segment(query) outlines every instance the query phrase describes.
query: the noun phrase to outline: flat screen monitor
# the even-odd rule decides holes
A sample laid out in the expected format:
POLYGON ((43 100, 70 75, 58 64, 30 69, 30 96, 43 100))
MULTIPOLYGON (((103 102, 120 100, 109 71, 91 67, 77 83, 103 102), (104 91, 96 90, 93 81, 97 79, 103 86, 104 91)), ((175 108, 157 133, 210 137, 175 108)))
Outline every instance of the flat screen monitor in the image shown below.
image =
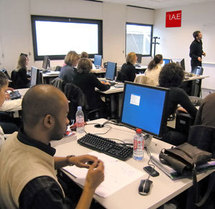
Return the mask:
POLYGON ((35 85, 43 83, 43 79, 42 72, 39 72, 41 71, 37 68, 32 66, 31 69, 31 80, 30 85, 31 87, 35 85))
POLYGON ((167 64, 171 63, 171 59, 163 59, 163 63, 164 65, 167 64))
POLYGON ((94 64, 96 68, 97 68, 101 67, 102 61, 102 55, 94 55, 94 64))
POLYGON ((165 88, 137 84, 135 83, 125 82, 124 94, 123 99, 123 104, 121 118, 121 122, 126 125, 137 128, 141 128, 145 132, 151 134, 155 136, 162 136, 162 128, 167 118, 166 111, 168 92, 169 90, 165 88))
POLYGON ((137 58, 137 63, 141 64, 142 62, 142 54, 136 54, 137 58))
POLYGON ((44 56, 42 67, 44 69, 49 69, 50 67, 50 60, 48 56, 44 56))
POLYGON ((107 66, 106 71, 105 78, 109 80, 115 80, 116 70, 116 63, 112 62, 107 62, 107 66))
POLYGON ((177 64, 181 66, 183 69, 184 71, 185 69, 185 62, 184 58, 179 59, 181 58, 178 59, 174 59, 176 58, 172 59, 172 62, 177 64))

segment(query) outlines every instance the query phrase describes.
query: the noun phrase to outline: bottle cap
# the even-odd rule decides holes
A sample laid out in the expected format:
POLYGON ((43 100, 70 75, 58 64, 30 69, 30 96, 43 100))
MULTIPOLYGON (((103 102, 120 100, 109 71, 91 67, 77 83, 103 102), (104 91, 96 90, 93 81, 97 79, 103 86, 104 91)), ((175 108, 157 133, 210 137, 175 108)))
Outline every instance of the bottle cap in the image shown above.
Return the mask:
POLYGON ((142 129, 137 128, 136 131, 136 133, 141 134, 142 133, 142 129))
POLYGON ((78 112, 80 110, 82 110, 82 108, 83 107, 79 106, 77 108, 78 112))

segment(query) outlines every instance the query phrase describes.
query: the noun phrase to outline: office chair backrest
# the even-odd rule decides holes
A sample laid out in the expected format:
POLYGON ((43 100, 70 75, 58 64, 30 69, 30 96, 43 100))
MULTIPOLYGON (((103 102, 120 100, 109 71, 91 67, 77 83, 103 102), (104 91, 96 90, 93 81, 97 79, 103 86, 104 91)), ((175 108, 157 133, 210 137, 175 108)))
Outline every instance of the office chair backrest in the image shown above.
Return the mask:
POLYGON ((0 69, 0 71, 4 73, 6 76, 8 80, 12 80, 11 79, 6 69, 5 68, 1 68, 3 69, 0 69))
POLYGON ((50 84, 54 86, 64 92, 65 83, 61 78, 57 77, 58 78, 53 79, 50 84))
POLYGON ((69 101, 69 108, 68 119, 71 120, 75 120, 75 115, 77 110, 77 106, 82 106, 83 110, 86 105, 86 101, 85 96, 81 89, 77 86, 76 85, 71 83, 67 83, 64 88, 64 93, 69 101))

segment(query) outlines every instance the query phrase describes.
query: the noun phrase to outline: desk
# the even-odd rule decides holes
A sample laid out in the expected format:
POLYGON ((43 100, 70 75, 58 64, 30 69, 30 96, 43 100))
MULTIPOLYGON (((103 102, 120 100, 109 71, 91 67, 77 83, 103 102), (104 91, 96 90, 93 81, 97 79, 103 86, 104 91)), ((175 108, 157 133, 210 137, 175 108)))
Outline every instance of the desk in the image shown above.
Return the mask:
POLYGON ((59 76, 60 72, 61 71, 51 71, 49 72, 43 73, 43 82, 46 84, 50 84, 51 80, 59 76))
POLYGON ((182 84, 182 88, 186 91, 188 95, 192 96, 196 96, 198 97, 200 96, 201 88, 202 79, 208 78, 210 76, 204 75, 199 75, 201 76, 195 75, 191 77, 185 77, 185 78, 182 84))
MULTIPOLYGON (((157 168, 160 174, 158 177, 150 178, 153 182, 150 194, 146 196, 142 196, 138 194, 138 188, 140 181, 140 179, 137 180, 123 188, 119 191, 104 199, 104 198, 94 195, 95 199, 106 208, 115 209, 129 209, 133 208, 138 209, 153 209, 157 208, 187 189, 192 186, 192 179, 182 179, 175 181, 173 181, 157 168)), ((91 150, 80 145, 76 142, 76 137, 72 136, 73 137, 63 139, 61 144, 59 144, 61 141, 57 142, 56 149, 56 156, 63 156, 72 154, 79 155, 85 154, 91 152, 91 150)), ((106 134, 101 136, 104 137, 115 138, 131 143, 133 142, 133 138, 135 131, 127 128, 123 126, 119 126, 107 124, 113 128, 106 134)), ((171 147, 171 145, 161 141, 153 138, 149 148, 152 154, 155 153, 159 153, 162 148, 167 148, 171 147)), ((127 163, 135 168, 141 170, 144 174, 143 167, 147 165, 148 157, 146 153, 144 153, 144 159, 141 163, 131 158, 125 162, 127 163)), ((104 128, 96 128, 92 125, 87 125, 85 128, 86 132, 95 133, 104 133, 109 129, 106 125, 104 128)), ((197 175, 198 180, 202 179, 211 173, 209 170, 208 172, 197 175)), ((89 122, 90 123, 103 123, 107 120, 103 119, 98 120, 89 122)), ((77 134, 77 138, 79 138, 85 134, 77 134)), ((75 180, 71 175, 67 174, 67 175, 75 181, 75 180)))
POLYGON ((21 110, 21 108, 22 98, 25 94, 29 88, 25 88, 21 89, 15 89, 19 91, 22 97, 19 99, 11 100, 5 100, 5 101, 1 107, 0 106, 0 111, 13 112, 15 112, 21 110))
POLYGON ((110 113, 110 118, 116 118, 116 119, 120 118, 122 103, 122 96, 124 91, 124 87, 118 88, 112 86, 106 91, 100 91, 97 89, 95 90, 99 92, 101 96, 103 96, 108 107, 108 109, 110 113))
POLYGON ((102 68, 98 69, 93 69, 92 68, 91 73, 93 73, 98 77, 104 78, 106 71, 106 69, 105 68, 102 68))

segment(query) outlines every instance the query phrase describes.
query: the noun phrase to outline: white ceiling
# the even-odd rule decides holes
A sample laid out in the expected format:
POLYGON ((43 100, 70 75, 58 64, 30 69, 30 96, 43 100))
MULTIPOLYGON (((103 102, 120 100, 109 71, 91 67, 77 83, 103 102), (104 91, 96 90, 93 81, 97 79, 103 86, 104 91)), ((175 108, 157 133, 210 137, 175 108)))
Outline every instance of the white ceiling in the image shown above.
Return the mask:
POLYGON ((210 2, 215 2, 215 0, 103 0, 103 2, 109 2, 122 4, 129 5, 144 7, 156 9, 166 8, 169 7, 173 7, 186 5, 199 3, 210 2))

